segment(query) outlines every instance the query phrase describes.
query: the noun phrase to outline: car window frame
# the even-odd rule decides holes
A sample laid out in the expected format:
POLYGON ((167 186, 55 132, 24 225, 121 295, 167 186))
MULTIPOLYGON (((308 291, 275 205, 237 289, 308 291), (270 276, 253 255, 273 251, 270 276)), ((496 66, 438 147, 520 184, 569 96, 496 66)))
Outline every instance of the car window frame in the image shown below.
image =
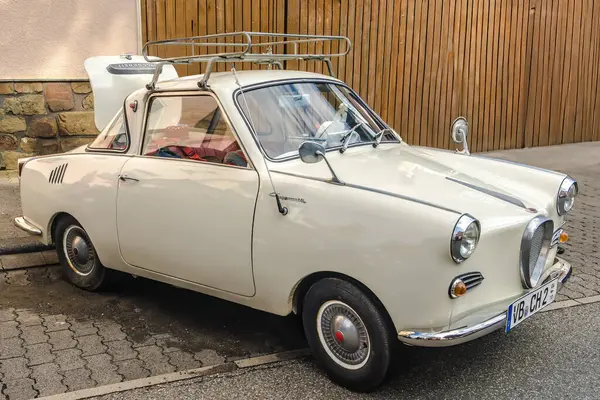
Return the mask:
POLYGON ((110 122, 107 129, 111 129, 121 113, 123 116, 123 123, 125 127, 125 134, 127 138, 127 146, 123 150, 116 149, 98 148, 90 147, 95 139, 99 136, 102 132, 95 136, 93 141, 86 146, 85 150, 86 152, 101 153, 119 153, 124 154, 128 153, 131 148, 131 137, 129 127, 129 123, 125 106, 126 101, 125 101, 122 108, 118 111, 110 122))
MULTIPOLYGON (((361 107, 363 107, 376 124, 380 124, 385 129, 389 129, 397 139, 397 141, 383 140, 380 143, 403 143, 402 137, 398 134, 376 113, 361 99, 352 88, 342 81, 323 78, 293 78, 291 79, 283 79, 249 85, 235 90, 232 95, 232 99, 237 109, 245 123, 255 143, 264 157, 269 161, 275 163, 281 163, 301 158, 298 154, 289 156, 282 158, 275 159, 269 156, 264 148, 246 115, 243 111, 242 106, 238 99, 242 94, 250 91, 274 86, 278 86, 287 84, 304 83, 314 84, 323 83, 335 85, 346 88, 348 92, 361 107)), ((372 142, 351 143, 347 148, 359 147, 367 145, 372 145, 372 142)), ((343 146, 337 146, 335 147, 327 148, 326 152, 338 150, 343 146)))
POLYGON ((183 91, 158 91, 150 93, 145 100, 143 123, 141 129, 140 141, 137 150, 137 157, 160 159, 166 161, 175 161, 193 163, 196 165, 209 165, 247 170, 254 170, 254 166, 250 158, 243 142, 240 138, 226 111, 219 100, 215 93, 208 91, 183 91), (227 124, 244 155, 247 161, 247 165, 245 167, 227 164, 217 163, 208 161, 204 162, 195 160, 175 158, 171 158, 142 154, 147 132, 147 127, 151 104, 153 99, 157 97, 192 97, 194 96, 209 96, 213 98, 221 113, 221 118, 224 118, 226 124, 227 124))

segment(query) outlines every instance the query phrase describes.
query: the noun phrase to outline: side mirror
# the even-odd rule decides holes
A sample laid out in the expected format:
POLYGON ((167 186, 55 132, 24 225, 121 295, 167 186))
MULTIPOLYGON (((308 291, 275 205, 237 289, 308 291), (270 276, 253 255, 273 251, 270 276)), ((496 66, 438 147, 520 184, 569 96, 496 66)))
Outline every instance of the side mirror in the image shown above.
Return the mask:
POLYGON ((337 176, 328 161, 325 155, 326 151, 324 147, 320 144, 316 142, 312 141, 304 141, 299 147, 299 155, 301 159, 304 163, 317 163, 323 160, 325 161, 332 175, 332 183, 339 184, 344 184, 337 176))
POLYGON ((457 152, 469 155, 470 153, 468 148, 467 139, 468 134, 469 130, 469 126, 467 120, 463 117, 459 117, 452 123, 452 129, 451 133, 452 139, 456 144, 461 144, 463 149, 461 150, 457 150, 457 152))
POLYGON ((299 147, 299 155, 301 159, 304 163, 315 163, 319 162, 323 160, 325 156, 325 148, 321 144, 311 141, 304 141, 299 147))

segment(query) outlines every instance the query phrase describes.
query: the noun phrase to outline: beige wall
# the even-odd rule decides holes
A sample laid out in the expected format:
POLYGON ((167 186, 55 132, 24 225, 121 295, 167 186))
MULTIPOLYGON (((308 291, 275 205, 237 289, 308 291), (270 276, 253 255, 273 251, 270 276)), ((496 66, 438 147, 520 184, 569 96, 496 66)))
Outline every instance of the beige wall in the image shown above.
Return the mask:
POLYGON ((39 79, 66 79, 87 78, 83 65, 85 58, 95 55, 113 55, 130 52, 139 53, 138 21, 137 0, 0 0, 0 80, 39 79))

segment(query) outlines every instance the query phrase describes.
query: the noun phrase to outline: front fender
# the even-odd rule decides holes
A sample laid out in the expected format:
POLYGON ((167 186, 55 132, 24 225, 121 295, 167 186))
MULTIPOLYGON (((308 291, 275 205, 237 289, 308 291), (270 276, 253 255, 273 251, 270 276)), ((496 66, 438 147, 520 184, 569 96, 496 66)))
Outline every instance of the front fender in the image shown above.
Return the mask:
POLYGON ((450 234, 460 214, 427 205, 371 191, 331 184, 327 182, 272 172, 273 181, 289 213, 284 217, 278 212, 275 199, 270 195, 272 186, 265 182, 261 185, 255 216, 253 257, 258 306, 283 315, 291 311, 290 296, 297 284, 304 277, 320 271, 330 271, 351 277, 368 287, 384 305, 395 325, 400 328, 408 326, 448 326, 452 305, 448 295, 448 283, 457 273, 457 267, 449 255, 450 234))

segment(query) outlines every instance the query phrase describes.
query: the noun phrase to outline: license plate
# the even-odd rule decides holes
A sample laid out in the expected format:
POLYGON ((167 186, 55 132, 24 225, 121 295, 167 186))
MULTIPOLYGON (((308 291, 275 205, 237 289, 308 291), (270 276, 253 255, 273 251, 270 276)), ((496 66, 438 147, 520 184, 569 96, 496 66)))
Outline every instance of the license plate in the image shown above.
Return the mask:
POLYGON ((558 279, 553 280, 517 300, 508 307, 507 318, 505 330, 506 333, 531 316, 552 303, 556 299, 558 279))

